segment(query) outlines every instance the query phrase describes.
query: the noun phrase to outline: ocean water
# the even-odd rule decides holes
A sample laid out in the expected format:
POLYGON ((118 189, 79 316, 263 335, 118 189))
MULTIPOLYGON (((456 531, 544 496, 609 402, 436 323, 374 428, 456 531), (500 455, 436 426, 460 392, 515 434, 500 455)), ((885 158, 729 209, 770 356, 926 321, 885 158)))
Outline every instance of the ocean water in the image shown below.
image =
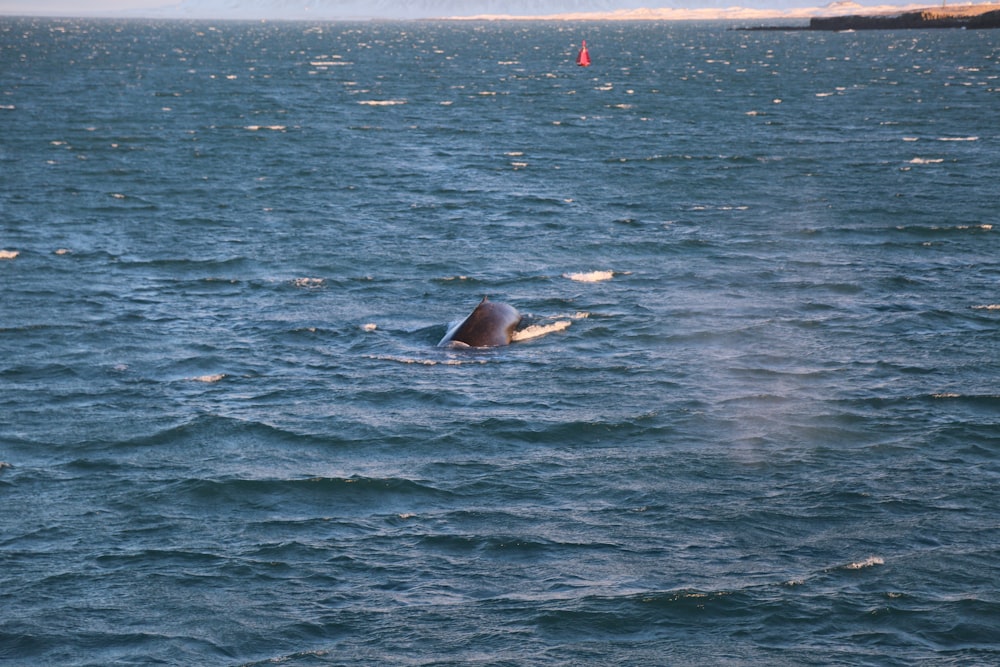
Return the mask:
POLYGON ((860 665, 976 665, 1000 662, 1000 189, 1000 32, 951 30, 847 33, 741 32, 724 23, 205 23, 2 18, 0 22, 0 527, 0 661, 13 665, 860 665), (436 347, 448 324, 467 315, 484 295, 520 309, 524 329, 510 346, 476 351, 436 347), (594 66, 573 65, 580 40, 587 39, 594 66))

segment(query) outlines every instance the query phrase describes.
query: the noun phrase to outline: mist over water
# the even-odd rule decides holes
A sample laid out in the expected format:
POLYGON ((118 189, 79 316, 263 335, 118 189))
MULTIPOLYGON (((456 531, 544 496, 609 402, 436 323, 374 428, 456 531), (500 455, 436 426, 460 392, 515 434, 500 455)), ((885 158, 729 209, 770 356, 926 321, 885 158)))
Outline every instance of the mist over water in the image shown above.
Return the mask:
POLYGON ((14 664, 870 664, 979 664, 997 661, 1000 402, 998 214, 1000 38, 996 31, 740 32, 723 23, 290 23, 4 20, 0 19, 0 457, 0 657, 14 664), (465 317, 483 297, 515 306, 526 319, 510 347, 466 350, 436 347, 450 323, 465 317), (588 69, 573 64, 583 38, 594 62, 588 69))

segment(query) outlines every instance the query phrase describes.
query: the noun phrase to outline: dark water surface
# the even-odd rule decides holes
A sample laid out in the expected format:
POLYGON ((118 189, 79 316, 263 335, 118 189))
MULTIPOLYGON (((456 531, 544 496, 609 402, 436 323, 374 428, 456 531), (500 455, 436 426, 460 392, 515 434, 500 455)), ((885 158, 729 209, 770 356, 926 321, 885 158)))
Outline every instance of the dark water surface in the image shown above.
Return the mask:
POLYGON ((19 665, 196 664, 482 664, 486 665, 989 664, 1000 661, 1000 213, 1000 31, 746 33, 721 24, 104 22, 4 18, 0 28, 0 462, 0 660, 19 665), (436 348, 449 322, 468 314, 483 295, 517 306, 532 329, 510 347, 476 351, 436 348), (595 64, 585 70, 572 63, 585 37, 595 64))

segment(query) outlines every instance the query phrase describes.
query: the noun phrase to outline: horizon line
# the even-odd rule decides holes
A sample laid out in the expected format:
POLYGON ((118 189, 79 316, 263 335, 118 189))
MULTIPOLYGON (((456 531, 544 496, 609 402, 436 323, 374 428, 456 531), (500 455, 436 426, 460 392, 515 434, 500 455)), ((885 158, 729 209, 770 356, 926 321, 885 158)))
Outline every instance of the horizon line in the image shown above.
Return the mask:
POLYGON ((29 12, 0 9, 0 17, 71 19, 96 18, 190 20, 287 21, 457 21, 689 21, 768 19, 807 19, 816 17, 881 14, 945 8, 1000 6, 997 2, 964 2, 956 4, 933 4, 925 2, 896 4, 889 2, 876 5, 866 5, 848 1, 828 3, 822 6, 809 6, 786 8, 750 8, 736 5, 722 8, 689 8, 659 7, 592 12, 579 12, 535 15, 487 14, 414 17, 403 17, 388 15, 355 16, 323 12, 310 13, 308 8, 291 16, 275 16, 262 13, 256 14, 237 15, 214 12, 184 11, 181 5, 168 5, 158 8, 92 11, 78 14, 58 11, 29 12))

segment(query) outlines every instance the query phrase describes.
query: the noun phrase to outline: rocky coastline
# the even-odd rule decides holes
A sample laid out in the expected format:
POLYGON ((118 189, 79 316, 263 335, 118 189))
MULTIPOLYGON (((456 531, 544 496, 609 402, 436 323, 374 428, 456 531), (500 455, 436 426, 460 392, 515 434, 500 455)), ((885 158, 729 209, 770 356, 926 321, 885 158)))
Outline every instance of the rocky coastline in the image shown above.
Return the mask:
POLYGON ((872 30, 926 29, 949 28, 980 29, 991 29, 1000 28, 1000 5, 971 5, 951 7, 944 6, 892 14, 858 14, 810 18, 809 25, 787 26, 764 26, 740 28, 744 30, 803 30, 826 31, 872 30))

